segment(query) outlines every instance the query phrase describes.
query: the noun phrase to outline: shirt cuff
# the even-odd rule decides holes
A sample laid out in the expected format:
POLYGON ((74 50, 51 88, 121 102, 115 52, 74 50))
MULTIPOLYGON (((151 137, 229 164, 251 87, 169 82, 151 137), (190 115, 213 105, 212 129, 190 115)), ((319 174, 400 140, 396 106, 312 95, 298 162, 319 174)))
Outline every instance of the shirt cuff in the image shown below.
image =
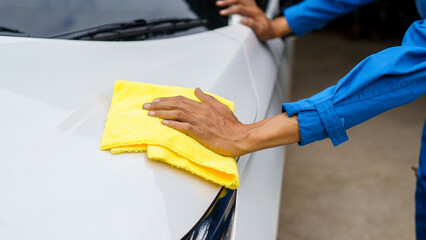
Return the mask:
POLYGON ((335 147, 348 140, 348 138, 342 121, 337 114, 330 99, 328 99, 308 109, 303 101, 288 103, 282 105, 282 112, 287 112, 288 116, 297 115, 301 139, 299 143, 300 146, 306 145, 319 140, 329 137, 335 147))
POLYGON ((298 15, 299 17, 300 13, 299 14, 297 13, 301 10, 299 9, 297 4, 284 9, 283 13, 285 17, 290 28, 295 35, 300 36, 301 36, 308 32, 309 30, 301 24, 298 24, 302 22, 303 21, 298 20, 298 15))
POLYGON ((289 26, 293 33, 298 36, 301 36, 315 29, 323 27, 327 22, 328 19, 324 20, 325 19, 312 19, 315 15, 312 10, 308 3, 303 2, 293 5, 283 10, 283 14, 286 19, 289 26))

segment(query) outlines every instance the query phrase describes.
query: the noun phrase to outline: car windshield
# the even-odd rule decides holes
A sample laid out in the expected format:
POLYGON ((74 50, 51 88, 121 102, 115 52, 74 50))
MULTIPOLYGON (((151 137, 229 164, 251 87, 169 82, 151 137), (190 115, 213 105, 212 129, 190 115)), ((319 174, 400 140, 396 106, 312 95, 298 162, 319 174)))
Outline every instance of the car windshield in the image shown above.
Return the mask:
MULTIPOLYGON (((0 0, 0 26, 8 29, 17 30, 34 37, 49 37, 64 33, 75 31, 105 24, 130 21, 137 19, 143 19, 147 21, 152 21, 164 19, 207 19, 207 27, 198 27, 194 30, 188 32, 198 32, 225 26, 228 20, 218 14, 218 9, 215 5, 215 0, 103 0, 0 0)), ((2 30, 0 35, 6 35, 12 31, 2 30)))

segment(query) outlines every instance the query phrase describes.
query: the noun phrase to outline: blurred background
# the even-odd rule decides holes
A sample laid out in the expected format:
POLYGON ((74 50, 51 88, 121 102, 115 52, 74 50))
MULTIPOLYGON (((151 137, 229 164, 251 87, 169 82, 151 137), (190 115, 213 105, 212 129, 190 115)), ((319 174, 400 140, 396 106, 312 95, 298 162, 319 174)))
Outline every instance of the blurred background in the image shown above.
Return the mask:
MULTIPOLYGON (((348 131, 349 141, 336 148, 327 140, 300 147, 294 144, 287 148, 281 204, 279 239, 295 239, 299 240, 322 239, 415 239, 414 216, 414 195, 416 179, 411 166, 418 166, 421 132, 426 116, 426 97, 424 96, 414 102, 404 106, 387 112, 348 131)), ((413 1, 380 0, 365 6, 354 12, 335 20, 322 30, 316 31, 296 39, 292 79, 291 101, 294 101, 308 97, 334 84, 364 58, 386 48, 399 45, 405 32, 412 22, 419 19, 413 1)), ((283 7, 298 1, 285 1, 283 7)))

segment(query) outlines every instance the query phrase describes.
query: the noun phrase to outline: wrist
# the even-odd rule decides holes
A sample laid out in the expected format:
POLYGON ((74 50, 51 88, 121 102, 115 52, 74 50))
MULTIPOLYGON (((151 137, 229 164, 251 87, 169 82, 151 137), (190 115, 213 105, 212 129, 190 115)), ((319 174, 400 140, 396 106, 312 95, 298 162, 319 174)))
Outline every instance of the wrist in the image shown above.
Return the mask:
POLYGON ((268 147, 265 146, 265 141, 269 137, 265 136, 265 131, 267 127, 266 125, 269 120, 270 119, 266 119, 252 124, 247 125, 247 130, 245 136, 245 146, 244 146, 247 153, 254 152, 268 147))
POLYGON ((286 113, 283 113, 267 119, 251 124, 245 125, 244 133, 243 136, 239 142, 239 147, 245 154, 256 151, 268 148, 289 144, 298 142, 301 140, 299 127, 298 123, 297 116, 288 117, 286 113))
POLYGON ((289 35, 293 32, 292 31, 285 17, 281 16, 283 17, 278 17, 272 20, 271 24, 273 29, 274 38, 279 37, 281 37, 289 35))
POLYGON ((261 128, 263 124, 260 122, 255 122, 257 123, 248 124, 246 125, 246 129, 244 135, 243 141, 241 144, 242 148, 245 153, 245 154, 253 152, 259 150, 259 146, 260 142, 259 143, 260 138, 258 137, 260 137, 259 133, 261 132, 261 128))
POLYGON ((239 156, 240 156, 256 151, 257 139, 255 136, 256 135, 257 125, 258 123, 249 124, 245 124, 239 123, 242 124, 236 128, 238 129, 234 137, 235 138, 230 140, 230 144, 233 146, 234 150, 237 154, 234 155, 239 156))

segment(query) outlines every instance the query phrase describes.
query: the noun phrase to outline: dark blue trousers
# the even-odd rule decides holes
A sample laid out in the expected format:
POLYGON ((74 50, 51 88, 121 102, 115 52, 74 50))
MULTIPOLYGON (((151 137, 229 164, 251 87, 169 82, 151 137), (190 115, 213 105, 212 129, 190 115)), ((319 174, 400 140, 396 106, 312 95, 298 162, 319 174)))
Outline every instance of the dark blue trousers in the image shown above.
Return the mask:
POLYGON ((426 240, 426 121, 423 131, 422 139, 419 162, 419 167, 417 171, 418 175, 417 182, 417 186, 415 195, 416 207, 416 212, 415 216, 416 224, 416 232, 417 240, 426 240))

